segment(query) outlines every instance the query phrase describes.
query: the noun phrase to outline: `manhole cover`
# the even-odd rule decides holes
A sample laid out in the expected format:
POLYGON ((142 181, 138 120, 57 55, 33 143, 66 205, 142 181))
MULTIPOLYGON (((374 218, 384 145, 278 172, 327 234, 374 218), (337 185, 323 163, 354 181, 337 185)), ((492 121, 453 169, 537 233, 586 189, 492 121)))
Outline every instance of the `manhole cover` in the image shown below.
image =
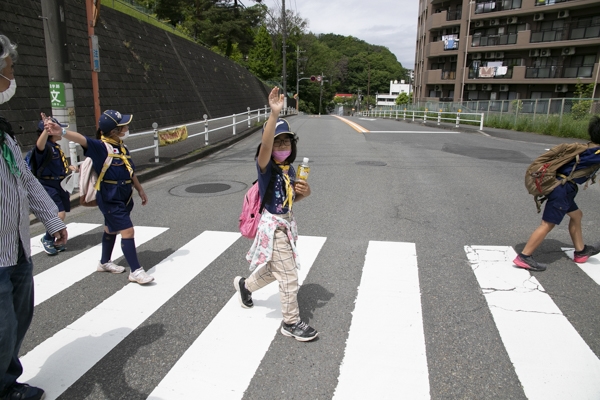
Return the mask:
POLYGON ((231 188, 231 186, 227 184, 221 183, 208 183, 204 184, 199 184, 191 186, 185 187, 185 191, 189 193, 216 193, 225 191, 231 188))
POLYGON ((387 164, 387 163, 379 161, 361 161, 356 163, 357 165, 376 166, 386 166, 387 164))
POLYGON ((170 189, 169 193, 175 196, 184 197, 208 197, 219 196, 238 192, 247 189, 248 185, 241 182, 231 181, 224 181, 220 182, 195 182, 182 185, 170 189))

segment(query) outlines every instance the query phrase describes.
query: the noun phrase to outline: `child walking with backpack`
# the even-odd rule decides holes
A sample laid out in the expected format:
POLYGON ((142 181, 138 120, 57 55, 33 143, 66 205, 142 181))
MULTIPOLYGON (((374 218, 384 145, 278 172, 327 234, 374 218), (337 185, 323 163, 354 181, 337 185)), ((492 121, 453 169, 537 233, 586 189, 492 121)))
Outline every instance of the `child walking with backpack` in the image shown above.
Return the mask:
MULTIPOLYGON (((39 121, 37 130, 38 138, 35 146, 30 155, 29 167, 58 208, 58 216, 63 222, 66 217, 66 212, 70 212, 70 194, 61 187, 61 183, 71 171, 77 171, 77 167, 69 164, 59 144, 57 143, 60 137, 56 136, 49 136, 47 131, 44 128, 44 121, 39 121)), ((41 239, 44 251, 50 256, 55 255, 62 251, 66 250, 66 245, 55 245, 54 238, 48 231, 41 239)), ((66 124, 60 124, 56 119, 52 118, 53 122, 64 128, 69 126, 66 124)))
POLYGON ((94 169, 100 181, 100 189, 97 193, 96 198, 97 204, 105 219, 101 258, 96 270, 101 272, 122 273, 126 269, 112 262, 111 258, 117 234, 121 234, 121 245, 125 258, 129 264, 131 271, 128 277, 129 281, 141 284, 146 284, 153 281, 154 277, 148 275, 138 261, 134 238, 134 227, 130 217, 133 206, 133 187, 137 190, 143 205, 147 205, 148 199, 134 172, 135 166, 123 141, 129 134, 129 124, 132 119, 132 115, 126 115, 113 110, 107 110, 100 116, 96 135, 96 139, 86 137, 76 132, 68 131, 49 119, 45 119, 45 127, 51 135, 64 137, 81 145, 84 150, 84 154, 92 159, 94 169), (102 169, 108 157, 112 157, 112 161, 106 169, 102 169))
POLYGON ((565 183, 556 187, 548 194, 540 226, 533 232, 522 251, 513 262, 516 266, 533 271, 543 271, 547 269, 546 265, 539 263, 533 259, 532 254, 555 226, 561 223, 565 215, 570 216, 569 227, 569 232, 575 249, 574 258, 575 263, 584 263, 592 256, 598 254, 600 250, 584 244, 582 232, 582 220, 583 214, 575 202, 579 184, 585 183, 592 178, 600 167, 600 118, 595 116, 590 119, 588 127, 588 133, 591 141, 588 145, 588 149, 584 150, 579 156, 561 167, 557 171, 557 179, 563 179, 578 171, 589 169, 588 173, 583 176, 567 179, 565 183))
POLYGON ((253 308, 252 293, 273 282, 278 280, 282 309, 283 320, 280 331, 284 335, 300 341, 310 341, 317 337, 318 332, 300 319, 297 296, 299 288, 296 244, 297 238, 297 227, 292 211, 294 203, 312 194, 308 182, 296 180, 296 173, 292 164, 295 160, 297 149, 297 135, 291 131, 287 120, 277 118, 283 106, 283 95, 278 95, 278 88, 274 88, 269 95, 271 114, 263 128, 262 139, 255 155, 260 195, 261 199, 265 199, 265 204, 254 241, 246 257, 250 264, 250 270, 254 272, 246 279, 238 276, 233 280, 239 302, 243 308, 253 308), (272 174, 276 174, 272 182, 272 174))

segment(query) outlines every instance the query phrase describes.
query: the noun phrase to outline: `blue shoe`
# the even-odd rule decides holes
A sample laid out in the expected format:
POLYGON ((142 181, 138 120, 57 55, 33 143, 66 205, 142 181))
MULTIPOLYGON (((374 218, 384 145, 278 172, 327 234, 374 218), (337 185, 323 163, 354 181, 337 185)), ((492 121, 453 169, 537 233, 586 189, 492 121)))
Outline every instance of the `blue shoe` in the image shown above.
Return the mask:
POLYGON ((58 250, 55 248, 53 240, 47 240, 43 237, 42 236, 41 240, 44 250, 48 255, 54 255, 58 254, 58 250))
POLYGON ((56 245, 54 246, 55 248, 58 252, 62 252, 66 250, 66 245, 56 245))

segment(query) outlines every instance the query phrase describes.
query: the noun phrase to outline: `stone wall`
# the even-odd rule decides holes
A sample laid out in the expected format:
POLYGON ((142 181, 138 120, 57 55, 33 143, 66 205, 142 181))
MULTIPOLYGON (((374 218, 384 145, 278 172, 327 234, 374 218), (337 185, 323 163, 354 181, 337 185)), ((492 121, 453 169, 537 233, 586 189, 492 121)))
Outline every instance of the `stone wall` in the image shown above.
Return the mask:
MULTIPOLYGON (((268 88, 245 68, 199 45, 107 7, 102 7, 94 33, 99 37, 101 70, 99 77, 101 110, 114 109, 126 113, 134 113, 132 132, 150 129, 152 122, 158 122, 160 126, 168 126, 202 119, 204 113, 214 118, 263 107, 267 102, 268 88)), ((14 70, 18 86, 17 93, 10 102, 0 105, 0 114, 12 122, 15 132, 25 134, 20 137, 22 144, 33 143, 36 125, 40 111, 51 113, 48 78, 41 6, 39 0, 0 0, 0 31, 18 44, 19 57, 14 70)), ((75 99, 78 131, 92 137, 95 131, 90 59, 84 0, 65 0, 69 64, 75 99)))

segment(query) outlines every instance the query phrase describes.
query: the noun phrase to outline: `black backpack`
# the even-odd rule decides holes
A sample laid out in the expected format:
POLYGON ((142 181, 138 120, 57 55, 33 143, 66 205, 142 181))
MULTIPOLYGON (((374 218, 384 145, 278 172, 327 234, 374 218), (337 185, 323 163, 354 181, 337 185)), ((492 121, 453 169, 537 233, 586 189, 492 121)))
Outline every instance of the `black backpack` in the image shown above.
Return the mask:
POLYGON ((52 160, 52 156, 51 152, 47 151, 42 163, 38 167, 37 158, 34 153, 36 150, 36 146, 35 146, 27 152, 25 156, 25 161, 28 167, 33 174, 35 176, 39 179, 41 177, 41 173, 45 167, 49 165, 52 160))

